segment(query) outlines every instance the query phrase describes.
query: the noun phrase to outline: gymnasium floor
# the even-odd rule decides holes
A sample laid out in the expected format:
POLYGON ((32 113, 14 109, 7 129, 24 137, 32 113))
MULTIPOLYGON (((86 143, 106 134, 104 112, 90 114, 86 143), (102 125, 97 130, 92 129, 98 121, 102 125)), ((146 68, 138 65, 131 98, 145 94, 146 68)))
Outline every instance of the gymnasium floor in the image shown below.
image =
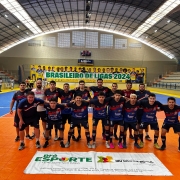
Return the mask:
MULTIPOLYGON (((180 179, 179 162, 180 164, 180 152, 177 151, 178 141, 178 136, 174 134, 172 128, 169 134, 167 134, 167 149, 162 152, 153 148, 153 142, 149 142, 145 141, 145 147, 139 150, 134 148, 132 140, 127 139, 128 149, 117 149, 117 143, 114 139, 114 142, 116 145, 115 149, 106 149, 104 142, 101 138, 101 125, 98 126, 97 141, 97 146, 96 151, 101 152, 138 152, 142 153, 145 152, 154 153, 158 158, 169 170, 174 176, 152 176, 125 176, 93 175, 29 175, 22 173, 27 166, 31 160, 37 150, 35 147, 35 140, 25 140, 26 148, 22 151, 18 151, 19 142, 14 142, 15 135, 15 129, 13 126, 13 115, 8 114, 9 110, 9 105, 14 92, 8 92, 6 93, 1 93, 0 96, 0 160, 0 180, 26 180, 31 179, 46 180, 61 179, 59 178, 78 180, 85 178, 88 180, 92 179, 97 180, 105 180, 110 178, 117 179, 125 180, 130 179, 135 180, 141 178, 148 180, 152 178, 155 180, 176 180, 180 179)), ((84 134, 84 130, 82 130, 82 140, 79 142, 72 142, 70 148, 66 149, 59 148, 59 143, 52 140, 49 142, 51 143, 49 147, 45 149, 39 149, 42 151, 76 151, 85 152, 90 150, 86 147, 86 143, 84 134)), ((168 96, 157 94, 157 100, 165 104, 168 96)), ((164 112, 158 112, 158 120, 161 128, 164 116, 164 112)), ((67 131, 69 128, 67 124, 65 134, 65 143, 67 139, 67 131)), ((41 144, 45 143, 41 131, 41 144)), ((180 104, 180 98, 177 98, 177 104, 180 104)), ((153 137, 153 133, 154 132, 150 131, 150 136, 153 137)), ((91 119, 90 121, 90 132, 91 130, 91 119)), ((161 144, 160 137, 158 143, 161 144)), ((32 132, 32 127, 30 131, 32 132)))

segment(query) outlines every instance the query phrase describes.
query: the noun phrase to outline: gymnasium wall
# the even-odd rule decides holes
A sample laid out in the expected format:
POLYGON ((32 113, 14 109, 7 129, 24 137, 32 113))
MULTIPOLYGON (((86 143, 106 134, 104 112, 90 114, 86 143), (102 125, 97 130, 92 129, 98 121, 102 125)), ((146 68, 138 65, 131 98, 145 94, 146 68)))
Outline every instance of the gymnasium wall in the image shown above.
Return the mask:
MULTIPOLYGON (((31 64, 58 65, 62 65, 77 66, 77 59, 84 57, 80 56, 80 51, 88 49, 92 52, 92 56, 89 58, 95 60, 95 66, 111 66, 116 67, 114 66, 139 67, 147 67, 147 82, 152 81, 156 78, 161 74, 165 74, 165 72, 170 71, 177 71, 177 62, 174 60, 169 59, 169 58, 157 51, 143 44, 141 48, 132 48, 128 47, 127 49, 101 49, 100 47, 96 49, 86 48, 76 48, 72 47, 72 41, 70 48, 49 47, 39 46, 41 47, 33 46, 28 46, 28 42, 25 42, 8 50, 1 54, 0 55, 0 65, 2 65, 6 68, 14 72, 16 72, 18 68, 18 65, 24 65, 25 69, 25 75, 28 76, 31 64)), ((114 38, 127 39, 128 43, 139 43, 136 40, 117 35, 114 34, 114 38)), ((58 33, 54 33, 40 37, 34 39, 36 40, 42 40, 49 37, 58 37, 58 33)), ((99 30, 99 43, 100 41, 100 34, 108 34, 110 33, 100 32, 99 30)), ((65 31, 68 32, 72 31, 65 31)))

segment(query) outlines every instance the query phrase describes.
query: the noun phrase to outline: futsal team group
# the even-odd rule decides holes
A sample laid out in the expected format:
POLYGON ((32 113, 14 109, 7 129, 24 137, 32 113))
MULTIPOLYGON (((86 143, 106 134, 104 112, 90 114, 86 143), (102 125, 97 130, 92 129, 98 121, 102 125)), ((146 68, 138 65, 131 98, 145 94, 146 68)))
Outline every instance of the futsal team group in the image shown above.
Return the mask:
POLYGON ((100 120, 102 123, 102 137, 106 148, 114 149, 116 145, 115 140, 118 141, 117 145, 120 149, 127 148, 127 132, 129 129, 129 138, 134 139, 134 147, 139 149, 144 147, 144 143, 143 130, 145 130, 145 139, 151 141, 148 131, 149 126, 154 132, 153 143, 155 148, 161 150, 166 150, 166 134, 172 126, 174 133, 179 134, 178 141, 178 151, 180 151, 180 124, 178 118, 178 114, 180 111, 180 106, 176 105, 176 99, 173 97, 168 97, 166 106, 156 100, 156 95, 146 90, 144 84, 139 84, 139 90, 137 91, 133 90, 131 81, 127 81, 125 90, 118 90, 118 84, 113 82, 110 90, 108 87, 103 86, 103 79, 97 79, 97 86, 93 86, 87 87, 84 80, 79 81, 79 86, 72 90, 70 90, 70 86, 67 82, 63 85, 63 89, 58 88, 55 81, 51 81, 49 84, 49 88, 44 88, 41 80, 37 80, 34 89, 27 89, 25 82, 21 82, 18 90, 13 97, 10 106, 10 113, 13 114, 13 107, 16 101, 16 109, 14 117, 14 125, 16 129, 17 136, 14 141, 20 141, 19 151, 25 148, 24 138, 31 139, 36 138, 36 148, 41 148, 40 139, 39 121, 42 120, 43 134, 46 142, 42 145, 43 149, 49 146, 53 128, 54 128, 55 134, 54 141, 60 141, 60 147, 67 148, 71 145, 71 139, 78 142, 81 138, 81 128, 85 128, 85 135, 87 142, 87 147, 95 149, 97 145, 96 141, 97 127, 100 120), (156 115, 157 111, 164 111, 165 117, 162 127, 159 128, 159 127, 156 115), (88 110, 91 106, 93 110, 92 132, 89 131, 88 114, 88 110), (64 143, 64 130, 66 122, 70 124, 70 126, 66 143, 64 143), (34 126, 34 132, 33 136, 29 136, 29 126, 34 126), (157 144, 159 136, 161 136, 162 145, 157 144), (74 132, 76 129, 77 126, 78 135, 76 138, 74 132), (93 97, 91 97, 90 91, 93 92, 93 97), (161 128, 161 135, 159 131, 159 130, 161 128))

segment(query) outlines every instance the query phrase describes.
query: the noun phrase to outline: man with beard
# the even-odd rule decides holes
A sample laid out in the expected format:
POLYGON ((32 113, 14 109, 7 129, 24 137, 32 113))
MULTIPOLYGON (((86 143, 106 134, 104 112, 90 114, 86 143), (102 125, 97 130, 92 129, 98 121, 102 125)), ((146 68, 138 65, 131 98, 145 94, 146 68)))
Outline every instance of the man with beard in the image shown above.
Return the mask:
MULTIPOLYGON (((44 88, 43 90, 42 85, 42 80, 37 80, 36 83, 36 88, 32 90, 34 92, 35 96, 35 98, 39 98, 40 99, 45 100, 44 88)), ((37 110, 39 118, 39 121, 41 118, 42 122, 43 130, 43 134, 45 134, 46 126, 46 109, 42 106, 37 106, 37 110)))

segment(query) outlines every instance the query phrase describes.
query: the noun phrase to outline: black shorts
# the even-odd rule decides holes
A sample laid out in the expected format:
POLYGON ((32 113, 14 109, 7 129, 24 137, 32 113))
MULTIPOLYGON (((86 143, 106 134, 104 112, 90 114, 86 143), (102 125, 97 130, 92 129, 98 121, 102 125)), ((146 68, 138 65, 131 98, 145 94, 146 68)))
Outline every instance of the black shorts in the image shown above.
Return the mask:
POLYGON ((109 126, 109 119, 108 118, 102 119, 99 119, 93 118, 93 126, 97 126, 99 121, 99 120, 103 120, 102 121, 103 126, 109 126))
POLYGON ((174 131, 174 133, 176 133, 180 132, 180 123, 176 124, 171 124, 163 123, 162 128, 163 129, 167 130, 168 133, 170 131, 168 130, 172 127, 174 131))
POLYGON ((40 119, 44 122, 46 122, 47 121, 46 112, 47 111, 40 111, 42 112, 37 112, 39 117, 39 121, 40 119))
POLYGON ((146 129, 149 124, 151 128, 151 130, 159 130, 159 126, 157 122, 152 122, 154 123, 150 122, 141 122, 139 129, 146 129))
POLYGON ((114 125, 117 125, 124 126, 124 121, 122 120, 110 120, 110 127, 114 127, 114 125))
POLYGON ((48 120, 46 126, 46 130, 50 130, 53 129, 53 124, 55 127, 55 129, 62 130, 64 130, 64 126, 63 122, 58 120, 56 121, 48 120))
POLYGON ((134 130, 135 131, 137 131, 137 122, 124 122, 124 131, 127 131, 128 128, 130 128, 134 130))
POLYGON ((70 125, 70 129, 73 129, 79 125, 83 126, 85 129, 89 129, 89 127, 88 120, 84 119, 85 120, 81 119, 81 120, 72 119, 70 125))
POLYGON ((19 122, 20 120, 18 115, 16 111, 15 113, 14 120, 14 125, 17 129, 19 126, 19 122))
POLYGON ((141 124, 141 121, 143 113, 143 109, 138 109, 137 114, 137 123, 140 124, 141 124))
POLYGON ((38 117, 35 118, 31 118, 31 120, 27 119, 23 119, 24 123, 24 125, 23 123, 19 130, 22 131, 28 126, 29 126, 29 125, 34 127, 35 128, 39 129, 39 120, 36 118, 38 117))
POLYGON ((63 125, 64 124, 66 124, 66 120, 68 120, 68 124, 71 124, 71 114, 61 114, 62 118, 63 125))

